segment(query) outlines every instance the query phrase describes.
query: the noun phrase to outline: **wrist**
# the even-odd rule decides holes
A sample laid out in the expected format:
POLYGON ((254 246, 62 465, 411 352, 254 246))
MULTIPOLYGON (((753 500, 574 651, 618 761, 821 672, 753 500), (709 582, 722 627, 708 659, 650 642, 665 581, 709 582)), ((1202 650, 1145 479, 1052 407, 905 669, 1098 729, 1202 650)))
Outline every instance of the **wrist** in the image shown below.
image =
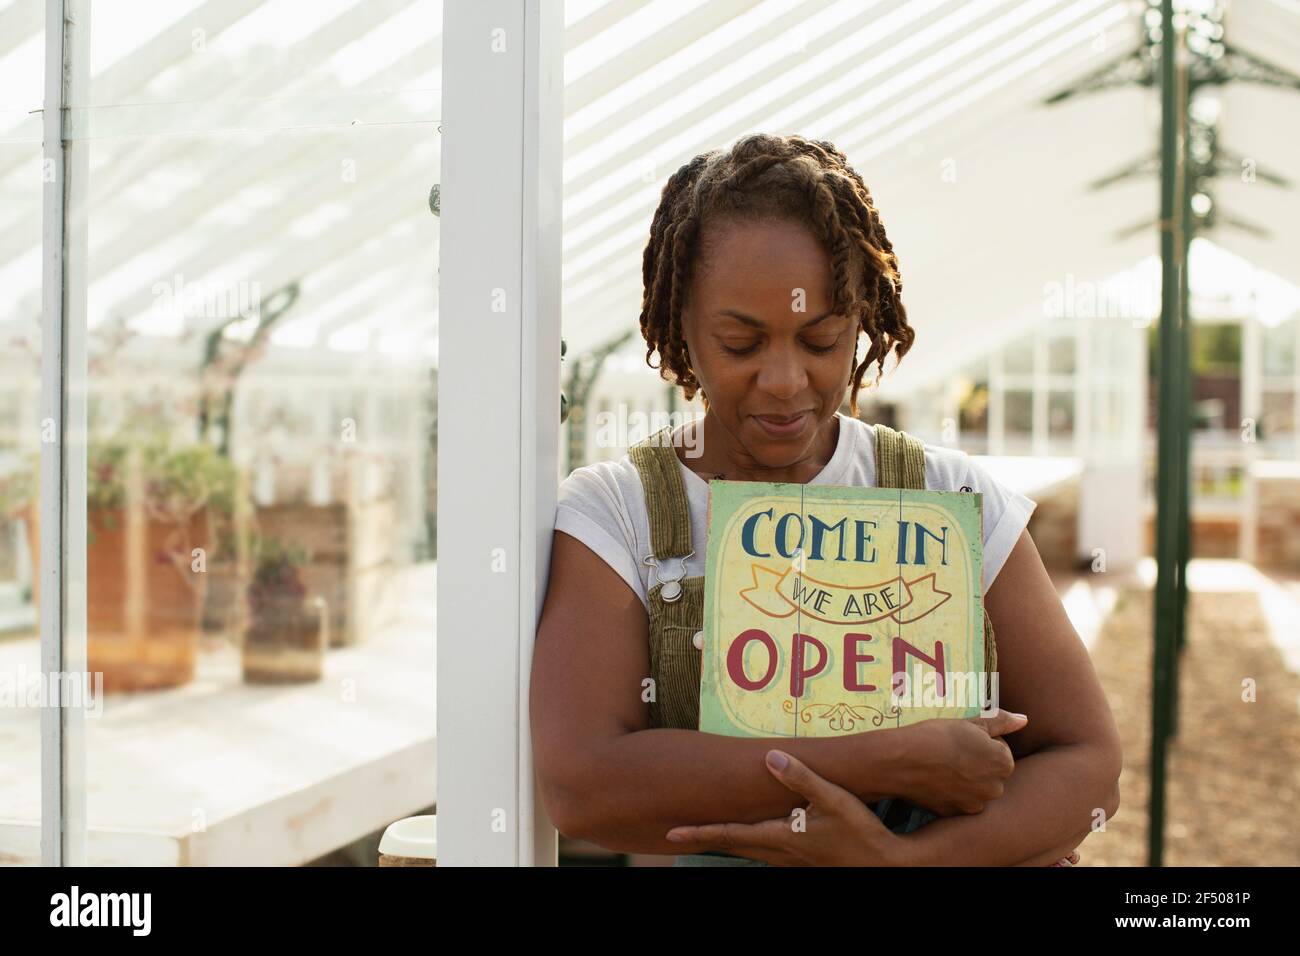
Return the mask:
POLYGON ((914 802, 916 773, 917 766, 914 756, 914 732, 910 726, 889 729, 874 735, 880 737, 881 745, 878 760, 879 771, 875 782, 883 792, 882 796, 897 797, 914 802))
POLYGON ((843 747, 844 775, 842 785, 865 803, 870 804, 898 795, 899 767, 905 748, 902 741, 896 738, 899 728, 889 728, 884 730, 856 733, 837 742, 843 747))
POLYGON ((890 849, 891 865, 901 867, 925 867, 939 865, 933 853, 934 842, 933 834, 925 834, 929 827, 924 827, 918 830, 904 834, 891 834, 894 838, 894 843, 890 849))

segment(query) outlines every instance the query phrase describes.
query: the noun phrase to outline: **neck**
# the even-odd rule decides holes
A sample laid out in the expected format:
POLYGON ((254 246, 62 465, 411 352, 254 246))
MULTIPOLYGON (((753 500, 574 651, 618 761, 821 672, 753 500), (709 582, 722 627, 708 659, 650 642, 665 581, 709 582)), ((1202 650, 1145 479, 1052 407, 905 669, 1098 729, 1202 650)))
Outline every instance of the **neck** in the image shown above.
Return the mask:
POLYGON ((756 459, 742 443, 708 410, 703 419, 687 424, 691 440, 677 447, 678 457, 693 471, 706 479, 723 478, 727 480, 787 483, 807 483, 825 468, 834 454, 838 441, 839 419, 834 416, 820 426, 810 444, 792 460, 778 465, 769 465, 756 459), (699 457, 685 457, 684 446, 700 449, 699 457))

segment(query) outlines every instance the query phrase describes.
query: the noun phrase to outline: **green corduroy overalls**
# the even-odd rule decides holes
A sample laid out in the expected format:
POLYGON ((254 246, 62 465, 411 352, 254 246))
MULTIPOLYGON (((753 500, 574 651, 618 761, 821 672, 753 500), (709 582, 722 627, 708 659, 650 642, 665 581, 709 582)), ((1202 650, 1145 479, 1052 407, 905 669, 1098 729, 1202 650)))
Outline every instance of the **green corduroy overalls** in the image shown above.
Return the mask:
MULTIPOLYGON (((652 553, 642 557, 644 563, 656 566, 655 585, 649 589, 649 647, 654 696, 651 705, 651 727, 698 730, 701 653, 703 645, 704 576, 686 577, 685 560, 694 554, 688 500, 669 427, 630 448, 629 453, 643 484, 649 521, 652 553)), ((875 424, 877 487, 925 489, 924 444, 911 435, 875 424)), ((937 818, 935 813, 891 797, 870 807, 894 832, 910 832, 937 818)), ((678 865, 747 865, 755 862, 717 854, 679 856, 678 865)), ((997 668, 995 640, 991 621, 984 611, 985 670, 992 674, 997 668)))

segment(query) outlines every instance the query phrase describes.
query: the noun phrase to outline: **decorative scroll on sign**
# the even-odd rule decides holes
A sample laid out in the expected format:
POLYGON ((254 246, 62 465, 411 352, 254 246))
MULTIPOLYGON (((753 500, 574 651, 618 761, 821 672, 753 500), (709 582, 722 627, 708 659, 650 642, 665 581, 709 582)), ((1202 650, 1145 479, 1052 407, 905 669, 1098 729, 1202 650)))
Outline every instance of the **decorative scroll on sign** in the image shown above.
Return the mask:
POLYGON ((835 736, 941 717, 969 717, 980 713, 984 680, 981 521, 982 496, 976 493, 722 481, 711 481, 700 714, 701 731, 737 736, 835 736))

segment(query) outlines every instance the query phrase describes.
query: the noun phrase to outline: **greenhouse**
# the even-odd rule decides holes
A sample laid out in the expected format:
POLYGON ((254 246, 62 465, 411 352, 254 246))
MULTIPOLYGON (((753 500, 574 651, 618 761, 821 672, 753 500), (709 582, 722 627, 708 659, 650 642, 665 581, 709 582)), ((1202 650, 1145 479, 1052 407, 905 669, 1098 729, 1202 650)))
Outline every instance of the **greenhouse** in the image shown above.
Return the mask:
MULTIPOLYGON (((661 428, 704 419, 706 406, 648 365, 642 328, 648 240, 666 182, 696 156, 758 132, 833 142, 861 174, 887 225, 915 343, 838 412, 971 457, 996 483, 1034 503, 1027 530, 1104 688, 1124 745, 1123 812, 1081 847, 1082 865, 1280 865, 1300 860, 1300 733, 1300 164, 1300 7, 1292 0, 1176 0, 1178 96, 1162 104, 1163 31, 1159 0, 315 0, 0 0, 0 476, 0 863, 20 865, 373 865, 390 824, 436 814, 438 865, 662 865, 672 858, 557 833, 535 781, 529 675, 547 584, 559 486, 575 469, 617 461, 661 428), (1208 801, 1226 786, 1259 802, 1250 826, 1215 829, 1208 801), (88 674, 83 707, 50 708, 54 674, 88 674)), ((811 545, 868 561, 872 529, 812 519, 811 545)), ((756 556, 794 556, 804 533, 778 511, 757 526, 756 556)))

